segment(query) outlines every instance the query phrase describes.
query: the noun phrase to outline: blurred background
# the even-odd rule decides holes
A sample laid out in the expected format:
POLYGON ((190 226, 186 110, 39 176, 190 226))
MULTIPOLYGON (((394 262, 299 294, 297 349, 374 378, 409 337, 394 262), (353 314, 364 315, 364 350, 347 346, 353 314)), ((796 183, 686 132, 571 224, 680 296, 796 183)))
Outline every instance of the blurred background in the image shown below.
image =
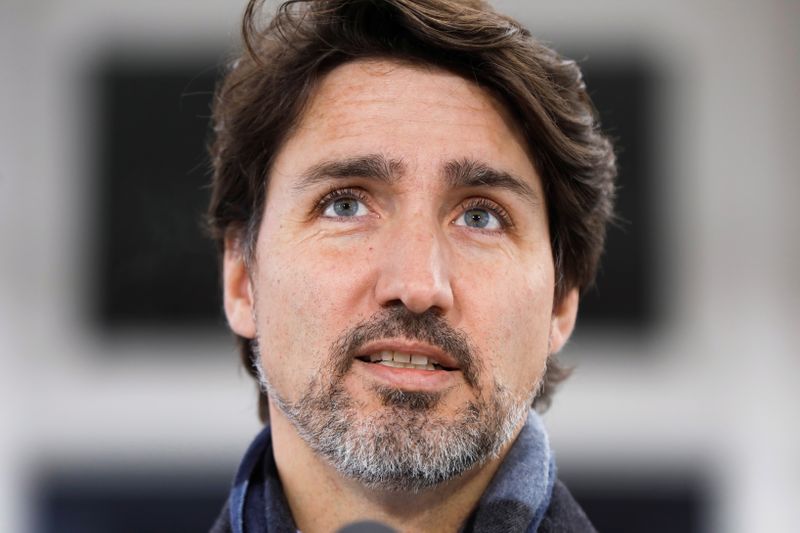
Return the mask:
MULTIPOLYGON (((214 249, 201 232, 200 220, 208 194, 207 134, 210 94, 221 68, 238 47, 238 26, 244 3, 203 0, 113 2, 94 0, 4 0, 0 7, 0 356, 0 532, 174 532, 207 530, 225 498, 233 471, 258 427, 254 386, 242 370, 221 316, 214 249)), ((800 349, 800 281, 800 185, 800 106, 800 4, 794 0, 552 1, 503 0, 494 5, 521 20, 536 35, 581 63, 604 124, 620 145, 620 225, 612 231, 597 290, 586 296, 576 335, 562 357, 579 368, 558 395, 546 418, 562 475, 602 532, 794 532, 800 528, 800 349)))

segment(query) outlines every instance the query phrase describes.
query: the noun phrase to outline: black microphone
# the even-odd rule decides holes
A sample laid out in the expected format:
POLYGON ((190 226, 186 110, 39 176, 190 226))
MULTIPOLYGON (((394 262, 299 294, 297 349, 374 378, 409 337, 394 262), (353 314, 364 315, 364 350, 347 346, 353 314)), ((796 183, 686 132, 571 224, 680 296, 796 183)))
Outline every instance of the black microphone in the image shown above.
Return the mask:
POLYGON ((347 525, 339 529, 336 533, 397 533, 396 530, 382 523, 371 520, 365 520, 363 521, 358 521, 347 525))

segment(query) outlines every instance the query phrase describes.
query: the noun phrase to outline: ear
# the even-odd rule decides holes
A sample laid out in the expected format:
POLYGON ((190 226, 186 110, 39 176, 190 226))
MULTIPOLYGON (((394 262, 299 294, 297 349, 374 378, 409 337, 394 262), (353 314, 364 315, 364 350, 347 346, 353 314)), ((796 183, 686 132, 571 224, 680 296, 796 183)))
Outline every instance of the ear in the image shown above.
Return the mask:
POLYGON ((570 336, 575 326, 577 315, 579 299, 579 293, 577 288, 572 288, 554 308, 551 322, 550 333, 550 350, 551 354, 558 353, 566 343, 570 336))
POLYGON ((241 244, 239 238, 226 237, 225 242, 223 262, 223 285, 225 314, 229 325, 233 332, 243 337, 253 339, 256 335, 256 330, 254 316, 254 293, 241 244))

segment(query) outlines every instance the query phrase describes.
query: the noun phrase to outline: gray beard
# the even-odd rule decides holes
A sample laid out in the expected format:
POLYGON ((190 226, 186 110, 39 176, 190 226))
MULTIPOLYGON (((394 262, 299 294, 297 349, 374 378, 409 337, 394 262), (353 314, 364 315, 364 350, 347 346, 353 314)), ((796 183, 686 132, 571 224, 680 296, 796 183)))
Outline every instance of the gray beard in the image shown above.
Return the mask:
POLYGON ((489 394, 483 394, 478 388, 477 374, 481 371, 472 354, 458 355, 467 368, 467 379, 479 394, 449 418, 437 412, 442 399, 442 393, 409 392, 389 387, 375 387, 371 389, 381 401, 380 409, 370 410, 353 399, 344 387, 343 382, 350 365, 343 362, 349 350, 332 351, 329 368, 320 372, 317 376, 327 376, 326 381, 316 377, 297 401, 289 401, 276 390, 263 370, 258 345, 254 343, 255 363, 261 386, 275 405, 293 425, 300 436, 317 455, 325 459, 342 475, 351 478, 372 489, 418 492, 454 478, 496 456, 515 435, 515 431, 526 415, 536 391, 531 389, 529 397, 516 400, 508 389, 495 382, 489 394))
POLYGON ((296 429, 301 437, 316 454, 324 458, 342 474, 374 489, 418 492, 456 477, 496 455, 514 435, 514 430, 527 412, 529 404, 511 405, 508 393, 497 385, 491 401, 477 400, 470 402, 451 420, 446 420, 435 412, 439 399, 431 400, 430 394, 404 392, 395 390, 379 393, 384 407, 376 412, 360 413, 358 407, 339 383, 329 383, 324 386, 317 382, 296 402, 285 401, 261 374, 261 381, 270 398, 296 429))

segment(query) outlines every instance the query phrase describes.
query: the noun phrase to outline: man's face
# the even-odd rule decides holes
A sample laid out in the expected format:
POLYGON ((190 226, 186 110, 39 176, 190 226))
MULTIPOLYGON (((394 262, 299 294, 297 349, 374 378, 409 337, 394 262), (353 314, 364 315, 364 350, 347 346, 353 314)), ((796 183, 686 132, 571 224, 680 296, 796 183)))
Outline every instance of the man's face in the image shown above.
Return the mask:
POLYGON ((326 449, 336 446, 336 437, 348 447, 372 437, 368 447, 392 443, 421 452, 434 448, 447 455, 459 438, 477 427, 461 471, 493 454, 518 430, 544 371, 546 358, 562 346, 573 327, 578 298, 574 291, 554 309, 554 271, 543 188, 520 133, 505 108, 488 92, 459 76, 437 69, 384 60, 350 62, 335 69, 322 80, 298 124, 281 149, 270 172, 265 209, 255 248, 255 260, 247 268, 235 240, 227 243, 225 262, 225 304, 230 326, 241 336, 257 339, 270 398, 270 417, 287 417, 312 448, 336 463, 326 449))

